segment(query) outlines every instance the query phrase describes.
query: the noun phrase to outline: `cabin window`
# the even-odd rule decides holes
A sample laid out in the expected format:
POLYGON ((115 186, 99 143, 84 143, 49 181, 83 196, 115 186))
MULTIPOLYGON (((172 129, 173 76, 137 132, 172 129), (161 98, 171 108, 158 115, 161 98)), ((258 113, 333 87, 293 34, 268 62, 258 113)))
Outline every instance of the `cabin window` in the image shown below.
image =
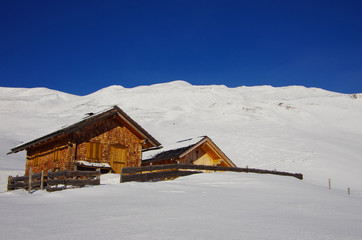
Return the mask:
POLYGON ((39 165, 39 158, 37 155, 34 159, 33 157, 33 166, 36 167, 39 165))
POLYGON ((100 143, 90 142, 88 142, 87 145, 87 151, 86 158, 92 160, 100 160, 100 147, 101 147, 100 143))
POLYGON ((60 159, 60 150, 55 150, 53 154, 53 160, 55 161, 59 161, 60 159))

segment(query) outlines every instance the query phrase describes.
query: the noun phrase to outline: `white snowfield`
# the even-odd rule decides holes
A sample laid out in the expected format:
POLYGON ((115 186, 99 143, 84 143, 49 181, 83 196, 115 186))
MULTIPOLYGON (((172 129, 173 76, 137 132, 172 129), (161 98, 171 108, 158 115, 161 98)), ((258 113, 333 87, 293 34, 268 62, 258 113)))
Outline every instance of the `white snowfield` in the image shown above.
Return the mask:
POLYGON ((0 206, 1 217, 0 222, 1 239, 104 239, 289 239, 362 239, 362 94, 349 95, 325 91, 321 89, 296 86, 277 88, 267 86, 228 88, 224 86, 193 86, 180 80, 168 83, 127 89, 120 86, 112 86, 86 96, 77 96, 43 88, 26 89, 12 88, 0 88, 0 206), (6 192, 7 175, 23 174, 25 163, 25 152, 6 155, 16 145, 51 132, 85 117, 87 112, 97 112, 117 104, 153 136, 165 145, 193 137, 208 135, 235 164, 241 167, 259 168, 303 173, 305 179, 301 181, 295 178, 247 173, 209 173, 194 175, 167 182, 139 183, 119 183, 119 175, 111 174, 102 176, 102 185, 51 193, 40 191, 29 194, 22 190, 6 192), (328 190, 328 178, 332 183, 332 190, 328 190), (351 195, 346 194, 348 186, 351 190, 351 195))

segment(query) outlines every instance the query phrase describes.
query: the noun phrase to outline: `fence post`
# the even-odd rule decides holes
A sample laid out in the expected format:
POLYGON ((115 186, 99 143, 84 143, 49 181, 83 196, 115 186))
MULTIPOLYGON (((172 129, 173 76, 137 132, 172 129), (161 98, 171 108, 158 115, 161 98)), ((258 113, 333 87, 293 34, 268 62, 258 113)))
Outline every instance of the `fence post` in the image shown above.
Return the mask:
POLYGON ((40 189, 43 190, 44 188, 44 170, 42 170, 41 173, 41 184, 40 189))
MULTIPOLYGON (((100 183, 101 169, 99 168, 96 169, 97 174, 96 178, 97 180, 97 184, 98 182, 100 186, 100 183)), ((121 170, 122 172, 122 169, 121 170)))
POLYGON ((29 172, 28 187, 28 192, 31 193, 31 189, 32 177, 32 167, 30 167, 29 172))
POLYGON ((349 186, 348 188, 348 195, 352 194, 351 193, 351 190, 349 186))
MULTIPOLYGON (((77 171, 77 167, 75 164, 73 167, 73 171, 76 172, 77 171)), ((77 179, 77 177, 75 174, 72 179, 77 179)))
POLYGON ((51 188, 52 187, 48 184, 50 177, 48 177, 52 174, 49 174, 53 171, 50 169, 49 168, 47 175, 47 190, 48 192, 51 188))
POLYGON ((122 180, 123 171, 123 167, 121 168, 120 177, 120 183, 124 182, 122 180))
POLYGON ((67 184, 68 172, 69 171, 65 170, 64 175, 64 189, 67 189, 67 184))
POLYGON ((7 189, 9 191, 10 178, 11 176, 9 174, 8 178, 8 182, 7 189))
POLYGON ((331 179, 329 177, 329 190, 331 190, 331 179))

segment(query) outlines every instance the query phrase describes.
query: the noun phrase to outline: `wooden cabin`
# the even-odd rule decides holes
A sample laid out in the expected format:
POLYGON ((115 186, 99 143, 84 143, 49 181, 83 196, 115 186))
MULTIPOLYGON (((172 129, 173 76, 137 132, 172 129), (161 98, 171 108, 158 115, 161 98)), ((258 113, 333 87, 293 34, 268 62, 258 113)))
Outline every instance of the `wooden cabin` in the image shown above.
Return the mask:
POLYGON ((28 175, 31 166, 32 172, 64 170, 73 170, 76 165, 80 169, 100 168, 107 171, 111 170, 116 173, 120 173, 122 168, 126 166, 141 166, 142 150, 149 149, 158 148, 161 144, 116 105, 110 109, 96 114, 92 114, 80 121, 37 139, 23 144, 12 149, 10 153, 15 153, 23 150, 27 150, 26 159, 26 165, 25 174, 28 175))
POLYGON ((180 141, 176 143, 158 150, 144 152, 143 155, 142 166, 154 165, 169 164, 176 164, 174 163, 184 164, 205 165, 214 166, 214 165, 226 167, 237 167, 220 149, 208 136, 204 136, 202 137, 192 138, 180 141))

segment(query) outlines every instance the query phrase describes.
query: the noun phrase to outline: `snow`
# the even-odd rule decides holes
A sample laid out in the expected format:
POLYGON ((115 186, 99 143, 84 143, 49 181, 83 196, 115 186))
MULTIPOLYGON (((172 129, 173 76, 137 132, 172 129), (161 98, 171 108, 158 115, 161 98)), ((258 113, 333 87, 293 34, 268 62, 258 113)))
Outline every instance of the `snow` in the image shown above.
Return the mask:
POLYGON ((77 164, 81 166, 92 167, 102 167, 111 168, 111 166, 107 163, 97 163, 85 161, 77 161, 77 164))
POLYGON ((200 141, 205 137, 203 136, 199 136, 201 137, 195 137, 177 141, 177 142, 170 144, 166 145, 159 149, 146 151, 142 153, 142 160, 145 160, 150 159, 159 154, 160 153, 172 150, 174 150, 187 147, 194 145, 200 141))
POLYGON ((0 88, 0 211, 3 216, 0 220, 0 230, 4 239, 22 239, 30 236, 35 239, 97 239, 101 238, 152 239, 241 239, 360 239, 362 220, 362 147, 362 94, 350 95, 326 91, 322 89, 293 86, 278 88, 263 86, 228 88, 224 86, 194 86, 182 81, 130 88, 112 86, 86 96, 76 96, 44 88, 0 88), (167 148, 181 139, 187 139, 191 136, 209 136, 237 166, 304 173, 304 181, 293 178, 245 173, 212 173, 198 174, 165 182, 119 183, 119 175, 109 174, 101 176, 101 186, 55 192, 36 191, 31 195, 22 190, 6 192, 7 175, 23 174, 25 164, 25 152, 8 155, 9 150, 19 144, 50 133, 66 125, 76 122, 90 112, 98 112, 117 105, 167 148), (332 190, 328 190, 328 179, 332 180, 332 190), (347 194, 347 187, 351 187, 351 195, 347 194))
POLYGON ((362 232, 361 226, 362 220, 361 196, 348 196, 345 191, 331 190, 292 178, 268 175, 229 173, 204 173, 166 182, 109 184, 93 187, 50 193, 43 191, 37 191, 31 195, 21 190, 0 194, 0 209, 3 216, 0 220, 0 228, 3 239, 22 239, 26 236, 36 239, 116 239, 120 238, 131 239, 242 239, 343 239, 360 239, 362 232))

